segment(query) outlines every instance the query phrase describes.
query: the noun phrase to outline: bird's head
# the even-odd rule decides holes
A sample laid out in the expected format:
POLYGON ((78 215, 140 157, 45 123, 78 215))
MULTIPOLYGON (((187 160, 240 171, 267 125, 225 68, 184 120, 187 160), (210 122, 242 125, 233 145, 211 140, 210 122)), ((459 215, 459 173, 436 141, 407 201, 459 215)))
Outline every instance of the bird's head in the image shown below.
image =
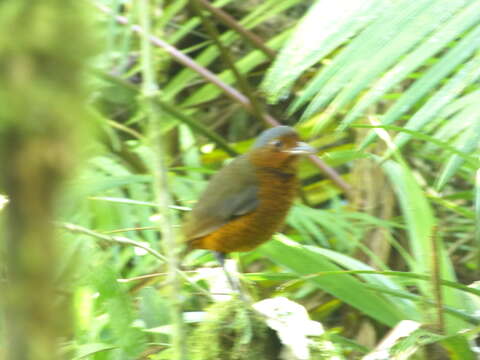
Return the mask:
POLYGON ((264 131, 257 139, 252 148, 249 155, 253 164, 258 167, 279 168, 279 169, 292 167, 300 155, 305 155, 315 153, 315 149, 304 142, 300 141, 299 135, 293 128, 286 126, 279 126, 264 131))

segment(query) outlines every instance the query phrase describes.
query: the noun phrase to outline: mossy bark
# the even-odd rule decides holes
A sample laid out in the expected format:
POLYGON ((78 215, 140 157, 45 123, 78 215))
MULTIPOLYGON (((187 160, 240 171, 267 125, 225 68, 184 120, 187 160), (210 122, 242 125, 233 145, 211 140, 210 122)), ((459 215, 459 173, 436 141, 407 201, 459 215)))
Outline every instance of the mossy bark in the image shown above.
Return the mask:
POLYGON ((252 359, 279 360, 281 345, 275 333, 265 324, 265 320, 242 301, 235 299, 214 304, 207 311, 207 316, 205 320, 192 334, 190 338, 190 359, 195 360, 247 360, 252 359))
POLYGON ((57 309, 55 274, 57 261, 60 255, 56 250, 55 232, 53 223, 62 185, 65 179, 71 172, 75 160, 72 148, 81 123, 86 121, 83 111, 81 76, 87 46, 85 30, 82 26, 83 12, 78 9, 78 1, 68 0, 14 0, 0 4, 0 95, 0 192, 7 195, 9 202, 0 215, 2 223, 0 234, 4 259, 6 281, 1 283, 5 325, 1 348, 6 349, 5 359, 13 360, 22 359, 49 360, 59 358, 58 342, 65 339, 68 322, 68 316, 57 309))

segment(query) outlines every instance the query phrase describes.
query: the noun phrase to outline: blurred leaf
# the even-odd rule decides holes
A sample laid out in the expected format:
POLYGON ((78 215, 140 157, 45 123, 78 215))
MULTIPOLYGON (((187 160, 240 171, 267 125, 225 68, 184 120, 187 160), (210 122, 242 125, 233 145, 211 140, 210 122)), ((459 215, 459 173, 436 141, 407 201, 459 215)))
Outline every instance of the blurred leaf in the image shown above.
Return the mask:
POLYGON ((98 300, 102 305, 103 310, 109 315, 109 322, 108 326, 111 333, 109 337, 112 343, 116 345, 121 350, 125 357, 134 358, 138 356, 144 348, 146 342, 142 331, 138 328, 133 326, 135 317, 130 299, 122 286, 117 281, 113 271, 109 267, 104 267, 96 271, 92 276, 100 294, 98 300))
MULTIPOLYGON (((480 142, 480 122, 478 118, 478 113, 480 110, 480 106, 477 106, 474 113, 473 111, 468 118, 471 122, 470 130, 462 134, 456 142, 456 148, 465 153, 469 153, 475 150, 478 146, 480 142)), ((438 178, 435 185, 436 189, 438 190, 442 189, 452 176, 456 173, 463 162, 463 158, 455 154, 450 157, 438 178)))
POLYGON ((111 350, 116 348, 115 346, 107 345, 109 344, 95 343, 90 343, 92 344, 88 344, 80 345, 77 350, 74 360, 81 359, 83 359, 87 357, 97 353, 111 350))
POLYGON ((140 290, 140 314, 148 329, 161 326, 166 325, 170 323, 170 313, 169 306, 168 302, 163 299, 160 293, 151 287, 147 287, 140 290))
MULTIPOLYGON (((478 169, 476 173, 474 199, 475 221, 476 219, 475 225, 476 223, 475 230, 475 236, 476 246, 477 250, 475 256, 476 254, 477 259, 480 260, 480 169, 478 169)), ((478 265, 479 267, 480 269, 480 265, 478 265)), ((478 272, 478 267, 477 270, 478 272)))

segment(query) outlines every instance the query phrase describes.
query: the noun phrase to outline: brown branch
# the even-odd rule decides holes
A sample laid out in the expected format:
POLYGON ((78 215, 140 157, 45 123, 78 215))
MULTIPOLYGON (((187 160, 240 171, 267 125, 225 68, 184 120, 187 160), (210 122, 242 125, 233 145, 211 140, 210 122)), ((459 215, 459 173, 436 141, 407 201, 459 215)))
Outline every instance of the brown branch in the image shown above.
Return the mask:
MULTIPOLYGON (((156 46, 162 48, 178 62, 182 64, 196 72, 209 82, 215 85, 225 92, 225 94, 243 106, 249 111, 251 111, 251 105, 248 98, 232 87, 222 81, 213 73, 204 67, 195 62, 195 61, 171 45, 157 37, 152 35, 148 35, 149 40, 156 46)), ((126 17, 118 15, 114 15, 109 8, 100 4, 94 3, 94 6, 103 12, 114 17, 115 20, 120 24, 130 26, 132 31, 143 36, 147 36, 142 28, 138 25, 131 25, 129 21, 126 17)))
POLYGON ((201 20, 204 27, 209 36, 210 36, 219 50, 221 57, 236 79, 241 91, 247 96, 249 101, 252 106, 252 111, 255 117, 261 120, 264 118, 264 112, 263 107, 253 95, 253 92, 247 80, 236 66, 235 61, 229 49, 227 49, 220 39, 220 35, 214 23, 203 12, 198 0, 190 0, 191 6, 201 20))
POLYGON ((216 18, 229 27, 241 35, 255 47, 262 51, 272 62, 276 56, 276 52, 267 46, 266 46, 264 41, 258 36, 249 30, 244 27, 239 23, 231 16, 223 10, 212 5, 206 0, 198 0, 205 9, 212 13, 216 18))

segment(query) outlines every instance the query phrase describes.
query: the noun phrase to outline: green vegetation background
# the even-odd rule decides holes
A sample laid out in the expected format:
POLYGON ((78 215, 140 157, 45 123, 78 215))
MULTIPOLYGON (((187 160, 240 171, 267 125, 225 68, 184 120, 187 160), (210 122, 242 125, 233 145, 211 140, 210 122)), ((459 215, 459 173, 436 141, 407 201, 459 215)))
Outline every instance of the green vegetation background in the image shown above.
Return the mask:
POLYGON ((230 303, 215 305, 217 324, 202 320, 212 301, 204 268, 217 266, 211 254, 197 250, 181 260, 180 221, 214 172, 233 156, 246 151, 259 131, 276 122, 293 126, 319 151, 317 161, 301 163, 302 190, 281 235, 254 251, 233 256, 241 266, 242 279, 255 300, 284 296, 305 306, 311 318, 323 324, 327 333, 314 339, 312 358, 363 358, 402 320, 415 320, 422 328, 406 335, 390 349, 390 359, 407 354, 414 359, 475 359, 478 355, 479 310, 480 234, 477 227, 480 211, 478 184, 480 121, 480 3, 460 0, 323 0, 207 1, 202 0, 136 1, 107 0, 92 2, 49 0, 34 2, 20 0, 0 3, 0 153, 1 286, 0 359, 217 359, 246 359, 264 351, 267 360, 281 345, 247 307, 230 303), (334 347, 328 351, 320 346, 327 340, 334 347), (191 271, 177 271, 180 261, 191 271), (222 334, 238 340, 224 341, 222 334), (145 281, 144 274, 157 274, 145 281))

